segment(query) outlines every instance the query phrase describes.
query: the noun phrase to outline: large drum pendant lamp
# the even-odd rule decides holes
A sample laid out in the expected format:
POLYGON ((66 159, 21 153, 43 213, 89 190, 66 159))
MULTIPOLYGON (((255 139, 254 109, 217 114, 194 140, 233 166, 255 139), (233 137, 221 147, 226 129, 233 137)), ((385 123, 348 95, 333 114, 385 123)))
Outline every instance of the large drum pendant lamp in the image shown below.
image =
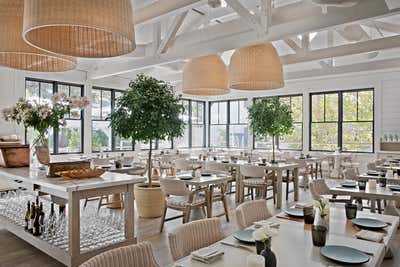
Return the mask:
POLYGON ((228 75, 226 66, 222 60, 219 55, 213 54, 215 55, 210 55, 194 58, 185 64, 183 71, 182 91, 186 94, 199 95, 211 96, 212 95, 221 95, 229 93, 228 84, 228 75))
POLYGON ((270 42, 265 44, 261 44, 239 48, 232 55, 229 67, 229 87, 233 89, 244 90, 267 90, 280 88, 284 87, 283 70, 279 55, 274 47, 270 42))
POLYGON ((66 55, 78 57, 93 58, 101 58, 119 56, 132 52, 136 46, 131 1, 129 0, 25 0, 25 5, 23 35, 25 41, 34 46, 44 50, 66 55))
POLYGON ((0 0, 0 65, 11 68, 30 71, 49 72, 58 72, 70 70, 75 68, 77 63, 75 59, 71 57, 57 55, 52 53, 48 53, 30 46, 24 42, 22 37, 23 21, 24 0, 0 0))

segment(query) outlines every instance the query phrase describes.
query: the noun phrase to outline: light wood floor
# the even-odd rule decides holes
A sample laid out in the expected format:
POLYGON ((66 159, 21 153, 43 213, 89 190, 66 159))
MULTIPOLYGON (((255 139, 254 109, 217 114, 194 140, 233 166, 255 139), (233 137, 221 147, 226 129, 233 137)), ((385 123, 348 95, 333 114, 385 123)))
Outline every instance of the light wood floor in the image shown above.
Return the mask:
MULTIPOLYGON (((12 234, 5 230, 0 226, 0 267, 53 267, 64 266, 12 234)), ((172 262, 168 245, 167 234, 170 230, 182 223, 180 219, 172 221, 166 223, 164 232, 159 234, 160 219, 146 219, 136 218, 137 234, 140 242, 146 240, 152 243, 155 255, 160 266, 169 266, 172 262)), ((393 259, 385 260, 382 267, 396 267, 400 266, 400 232, 398 232, 393 241, 394 255, 393 259)), ((234 195, 229 195, 229 205, 231 210, 230 215, 230 222, 226 223, 225 217, 221 217, 225 233, 230 234, 237 230, 235 219, 233 215, 233 211, 235 207, 234 199, 234 195)), ((300 201, 305 201, 310 200, 310 192, 300 189, 300 201)), ((214 205, 215 214, 218 214, 222 209, 222 205, 216 202, 214 205)), ((284 201, 284 207, 289 206, 293 204, 293 194, 290 194, 289 202, 284 201)), ((272 213, 278 212, 273 206, 272 200, 268 200, 268 205, 272 213)), ((201 212, 194 212, 191 219, 197 219, 201 217, 201 212)), ((167 215, 173 215, 172 213, 167 215)))

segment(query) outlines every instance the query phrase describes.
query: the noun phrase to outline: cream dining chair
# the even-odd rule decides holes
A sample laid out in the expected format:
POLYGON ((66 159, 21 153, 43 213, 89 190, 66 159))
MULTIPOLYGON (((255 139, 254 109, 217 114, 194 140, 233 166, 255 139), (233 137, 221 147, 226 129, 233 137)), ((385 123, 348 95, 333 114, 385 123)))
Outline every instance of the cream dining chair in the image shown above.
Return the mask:
POLYGON ((183 223, 189 222, 191 211, 194 208, 202 208, 204 209, 207 205, 206 197, 205 197, 208 193, 208 188, 200 188, 193 191, 189 189, 184 181, 178 179, 164 178, 160 178, 160 185, 162 190, 165 195, 165 203, 164 210, 161 219, 160 233, 163 231, 164 223, 171 220, 177 219, 183 217, 183 223), (168 208, 173 210, 182 211, 183 213, 182 215, 166 218, 167 210, 168 208), (205 193, 202 195, 199 193, 201 192, 205 193))
POLYGON ((253 201, 247 202, 245 202, 239 205, 236 209, 236 221, 239 229, 243 229, 247 228, 253 224, 255 222, 268 219, 272 216, 268 209, 266 204, 266 200, 262 199, 260 200, 253 201))
POLYGON ((138 244, 117 248, 110 250, 104 252, 92 258, 80 265, 80 267, 145 267, 161 267, 156 261, 154 257, 151 245, 147 242, 143 242, 138 244))
POLYGON ((273 190, 273 199, 275 204, 275 176, 273 172, 267 174, 264 168, 259 166, 249 165, 241 165, 240 168, 240 173, 243 178, 242 182, 244 189, 248 188, 250 192, 251 198, 254 201, 254 190, 260 190, 263 199, 266 199, 268 190, 273 190), (267 189, 270 187, 272 189, 267 189))
POLYGON ((217 218, 211 218, 209 219, 205 219, 192 222, 179 226, 169 233, 168 236, 171 253, 174 261, 176 261, 188 255, 192 252, 199 249, 210 245, 219 241, 224 238, 220 220, 217 218))

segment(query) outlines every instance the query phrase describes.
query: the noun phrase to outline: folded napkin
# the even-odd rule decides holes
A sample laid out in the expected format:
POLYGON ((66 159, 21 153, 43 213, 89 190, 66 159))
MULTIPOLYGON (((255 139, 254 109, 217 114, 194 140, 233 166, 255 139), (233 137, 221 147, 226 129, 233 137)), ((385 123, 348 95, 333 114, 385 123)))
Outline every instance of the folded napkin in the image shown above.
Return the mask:
POLYGON ((303 202, 300 202, 296 203, 294 207, 297 208, 312 207, 313 205, 314 204, 309 202, 307 203, 308 202, 301 203, 303 202))
POLYGON ((210 264, 220 259, 224 253, 223 251, 216 247, 207 247, 200 249, 191 253, 192 259, 208 264, 210 264))
POLYGON ((260 228, 265 226, 269 226, 270 228, 274 228, 278 229, 280 226, 280 224, 276 222, 272 222, 265 220, 260 220, 262 221, 257 221, 253 223, 254 227, 256 228, 260 228))
POLYGON ((354 235, 359 239, 367 240, 369 241, 378 242, 378 243, 382 242, 383 238, 384 238, 384 234, 382 233, 375 232, 366 230, 362 230, 358 232, 354 235))

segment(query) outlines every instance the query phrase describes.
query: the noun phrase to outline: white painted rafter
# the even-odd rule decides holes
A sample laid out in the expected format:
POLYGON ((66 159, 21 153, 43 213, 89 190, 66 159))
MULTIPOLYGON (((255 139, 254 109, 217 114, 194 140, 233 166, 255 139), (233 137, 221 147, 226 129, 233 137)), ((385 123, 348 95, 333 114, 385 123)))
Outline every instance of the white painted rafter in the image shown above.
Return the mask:
MULTIPOLYGON (((218 24, 199 30, 178 35, 175 40, 173 45, 166 53, 156 56, 148 56, 141 59, 128 62, 118 62, 92 72, 88 75, 93 79, 98 79, 147 67, 174 62, 184 59, 202 55, 221 52, 256 43, 280 40, 308 32, 316 32, 324 30, 333 29, 339 25, 366 21, 400 13, 400 9, 389 10, 384 2, 372 0, 364 0, 354 7, 332 11, 325 15, 321 13, 319 8, 313 8, 303 9, 307 7, 304 2, 301 3, 273 9, 273 24, 270 28, 268 34, 260 36, 250 27, 244 21, 242 17, 222 24, 218 24), (306 10, 307 15, 299 16, 300 10, 306 10)), ((379 47, 383 49, 388 45, 382 44, 378 46, 374 45, 371 47, 379 47)), ((295 62, 301 62, 300 59, 293 58, 295 62)), ((323 57, 332 57, 324 54, 323 57)), ((340 54, 336 50, 336 54, 340 54)))
POLYGON ((296 53, 298 53, 302 51, 302 49, 293 39, 287 38, 288 39, 284 39, 284 42, 296 53))
POLYGON ((164 38, 165 39, 162 39, 157 51, 158 54, 165 53, 168 48, 172 43, 175 38, 178 31, 182 25, 188 13, 188 11, 184 11, 183 13, 176 15, 176 16, 169 27, 164 38))
POLYGON ((245 23, 256 31, 261 34, 265 34, 267 29, 268 28, 264 28, 262 24, 260 19, 255 15, 253 14, 237 0, 225 0, 230 7, 241 17, 242 17, 245 23))

